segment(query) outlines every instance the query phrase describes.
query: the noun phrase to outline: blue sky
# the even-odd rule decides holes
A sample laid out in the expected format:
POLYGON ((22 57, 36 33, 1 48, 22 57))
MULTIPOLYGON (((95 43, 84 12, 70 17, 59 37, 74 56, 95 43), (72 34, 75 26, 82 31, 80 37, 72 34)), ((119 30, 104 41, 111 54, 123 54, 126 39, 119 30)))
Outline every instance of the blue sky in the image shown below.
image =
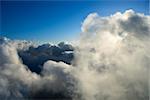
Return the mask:
POLYGON ((96 12, 101 16, 108 16, 118 11, 123 12, 128 9, 132 9, 137 12, 140 12, 145 14, 149 14, 149 1, 147 0, 111 0, 87 1, 82 1, 78 0, 80 1, 1 1, 1 17, 0 15, 1 21, 1 30, 0 35, 5 36, 12 39, 21 39, 37 41, 44 42, 53 42, 66 41, 70 41, 78 37, 81 32, 81 24, 86 17, 89 13, 96 12))

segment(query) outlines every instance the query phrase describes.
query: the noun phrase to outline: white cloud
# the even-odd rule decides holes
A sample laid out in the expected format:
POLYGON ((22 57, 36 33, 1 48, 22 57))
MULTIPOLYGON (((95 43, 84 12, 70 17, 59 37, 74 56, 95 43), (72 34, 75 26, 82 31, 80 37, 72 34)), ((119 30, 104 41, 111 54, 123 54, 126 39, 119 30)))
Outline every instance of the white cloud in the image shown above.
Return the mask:
POLYGON ((117 12, 116 14, 106 17, 101 17, 95 13, 89 14, 82 24, 82 32, 83 30, 82 36, 80 40, 80 45, 79 45, 75 55, 75 62, 77 66, 76 70, 74 75, 78 81, 78 85, 77 86, 79 94, 82 94, 82 98, 88 100, 106 100, 104 99, 111 100, 148 100, 148 72, 150 64, 150 54, 149 50, 150 40, 150 28, 149 24, 150 16, 149 16, 134 12, 133 10, 128 10, 123 13, 117 12))
POLYGON ((6 39, 2 39, 4 40, 1 40, 0 49, 0 54, 1 58, 0 63, 0 99, 10 99, 33 98, 37 98, 38 96, 45 97, 45 96, 50 97, 55 97, 55 99, 57 95, 62 95, 59 97, 65 98, 69 98, 70 95, 67 93, 70 93, 71 89, 69 89, 69 85, 67 84, 72 84, 70 83, 65 80, 69 80, 71 66, 66 64, 62 62, 58 63, 53 61, 49 61, 45 62, 44 67, 43 65, 44 68, 41 74, 37 74, 33 72, 30 71, 26 65, 22 64, 22 62, 19 57, 17 51, 17 47, 19 46, 14 46, 12 40, 10 43, 10 39, 8 42, 6 39), (42 91, 43 93, 43 94, 41 93, 42 91))

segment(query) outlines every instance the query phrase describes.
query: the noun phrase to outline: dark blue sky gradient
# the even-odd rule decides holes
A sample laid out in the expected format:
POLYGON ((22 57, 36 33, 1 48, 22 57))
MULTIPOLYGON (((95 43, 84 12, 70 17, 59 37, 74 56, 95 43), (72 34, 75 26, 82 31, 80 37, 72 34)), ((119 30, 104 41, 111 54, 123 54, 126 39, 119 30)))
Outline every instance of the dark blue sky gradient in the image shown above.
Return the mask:
POLYGON ((118 11, 123 12, 128 9, 132 9, 136 11, 136 12, 140 12, 145 14, 149 14, 148 10, 149 10, 148 6, 149 4, 148 0, 131 0, 133 1, 125 0, 107 0, 103 1, 1 1, 1 35, 4 36, 8 37, 12 39, 21 39, 37 41, 45 42, 49 41, 51 42, 66 41, 70 41, 75 38, 80 34, 81 30, 80 28, 83 21, 89 13, 96 12, 101 16, 107 16, 114 13, 118 11))

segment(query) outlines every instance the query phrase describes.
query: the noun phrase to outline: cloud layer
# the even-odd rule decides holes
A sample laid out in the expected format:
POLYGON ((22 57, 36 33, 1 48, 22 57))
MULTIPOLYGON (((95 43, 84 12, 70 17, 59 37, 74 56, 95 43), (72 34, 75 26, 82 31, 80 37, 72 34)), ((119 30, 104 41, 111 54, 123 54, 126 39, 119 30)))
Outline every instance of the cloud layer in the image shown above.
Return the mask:
POLYGON ((0 99, 6 100, 17 99, 53 99, 86 100, 149 100, 149 85, 148 81, 149 77, 150 55, 149 47, 150 43, 150 16, 134 12, 133 10, 128 10, 123 13, 118 12, 110 16, 104 17, 99 16, 97 13, 90 13, 87 17, 83 22, 81 29, 82 29, 82 33, 77 46, 72 46, 63 42, 55 46, 56 45, 45 44, 37 46, 32 43, 27 41, 11 40, 1 37, 0 42, 0 99))
POLYGON ((79 47, 76 52, 76 57, 75 62, 78 68, 75 75, 78 81, 78 85, 79 91, 82 95, 82 98, 88 100, 148 100, 149 95, 148 94, 148 72, 150 64, 150 54, 149 50, 150 40, 150 17, 139 13, 136 13, 132 10, 128 10, 123 13, 117 12, 116 14, 106 17, 101 17, 96 13, 89 14, 84 21, 81 29, 83 31, 79 47))
MULTIPOLYGON (((6 100, 23 99, 23 98, 27 99, 50 98, 71 98, 71 95, 69 91, 73 91, 69 88, 72 88, 71 77, 70 80, 69 82, 69 75, 70 77, 72 76, 68 74, 71 70, 67 67, 71 65, 68 65, 62 62, 49 61, 47 60, 43 66, 41 73, 37 74, 28 69, 31 68, 27 66, 22 63, 22 59, 18 56, 18 52, 22 51, 21 50, 24 52, 33 45, 28 46, 24 45, 26 46, 26 50, 22 45, 23 48, 20 48, 19 51, 18 51, 18 47, 17 42, 15 43, 12 41, 6 38, 1 38, 0 41, 0 54, 1 58, 0 63, 0 99, 6 100)), ((47 47, 42 47, 42 50, 46 48, 47 47)), ((21 42, 20 40, 20 44, 25 42, 21 42)), ((31 50, 29 49, 28 49, 29 51, 31 50)))

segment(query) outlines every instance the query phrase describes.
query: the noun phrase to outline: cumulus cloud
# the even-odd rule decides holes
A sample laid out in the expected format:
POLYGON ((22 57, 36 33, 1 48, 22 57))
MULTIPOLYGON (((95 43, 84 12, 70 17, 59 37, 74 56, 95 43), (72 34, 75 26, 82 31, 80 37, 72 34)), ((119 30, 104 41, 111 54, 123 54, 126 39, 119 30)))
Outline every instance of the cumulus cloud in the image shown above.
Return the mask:
POLYGON ((1 41, 0 50, 1 59, 0 62, 0 94, 0 98, 5 100, 10 99, 21 98, 25 97, 28 93, 28 90, 30 85, 34 79, 38 79, 38 76, 35 74, 29 71, 27 67, 24 65, 23 65, 18 56, 16 48, 14 46, 10 45, 6 39, 4 39, 2 44, 2 42, 1 41))
POLYGON ((9 42, 10 40, 6 38, 1 38, 0 49, 0 54, 2 59, 0 61, 0 99, 7 100, 13 99, 11 100, 18 99, 24 99, 49 98, 71 98, 72 85, 71 80, 72 79, 70 74, 68 73, 71 71, 71 67, 68 67, 71 65, 68 65, 62 62, 56 63, 58 62, 52 61, 46 61, 44 65, 41 74, 37 74, 33 72, 31 72, 27 66, 23 64, 21 59, 19 57, 17 52, 17 47, 12 44, 12 42, 9 42), (70 83, 69 81, 70 79, 70 83))
POLYGON ((148 72, 150 64, 150 55, 149 51, 150 35, 149 37, 150 32, 150 28, 149 24, 150 16, 144 15, 145 14, 136 13, 132 10, 128 10, 123 13, 118 12, 113 15, 106 17, 101 17, 96 13, 89 14, 83 23, 81 28, 83 32, 80 41, 80 45, 76 51, 75 58, 75 62, 77 67, 74 75, 78 81, 77 89, 78 87, 78 92, 82 94, 82 99, 91 100, 148 100, 149 95, 148 92, 148 72))
POLYGON ((71 74, 70 74, 72 70, 72 67, 71 66, 66 64, 62 62, 57 62, 59 63, 52 61, 47 61, 44 65, 43 71, 41 73, 41 79, 37 81, 37 82, 32 85, 33 90, 31 90, 30 95, 31 98, 40 99, 38 98, 42 98, 49 99, 47 98, 55 99, 53 98, 66 99, 71 99, 73 91, 73 84, 72 82, 73 78, 71 74))
POLYGON ((44 44, 40 45, 36 45, 31 42, 18 40, 12 40, 5 38, 0 38, 0 99, 6 100, 21 99, 48 99, 91 100, 149 100, 149 85, 148 81, 149 77, 150 55, 149 47, 150 43, 150 28, 149 24, 150 16, 134 12, 133 10, 128 10, 123 13, 118 12, 110 16, 104 17, 99 16, 97 13, 90 13, 84 21, 81 28, 82 32, 78 45, 74 46, 62 42, 57 45, 44 44))

